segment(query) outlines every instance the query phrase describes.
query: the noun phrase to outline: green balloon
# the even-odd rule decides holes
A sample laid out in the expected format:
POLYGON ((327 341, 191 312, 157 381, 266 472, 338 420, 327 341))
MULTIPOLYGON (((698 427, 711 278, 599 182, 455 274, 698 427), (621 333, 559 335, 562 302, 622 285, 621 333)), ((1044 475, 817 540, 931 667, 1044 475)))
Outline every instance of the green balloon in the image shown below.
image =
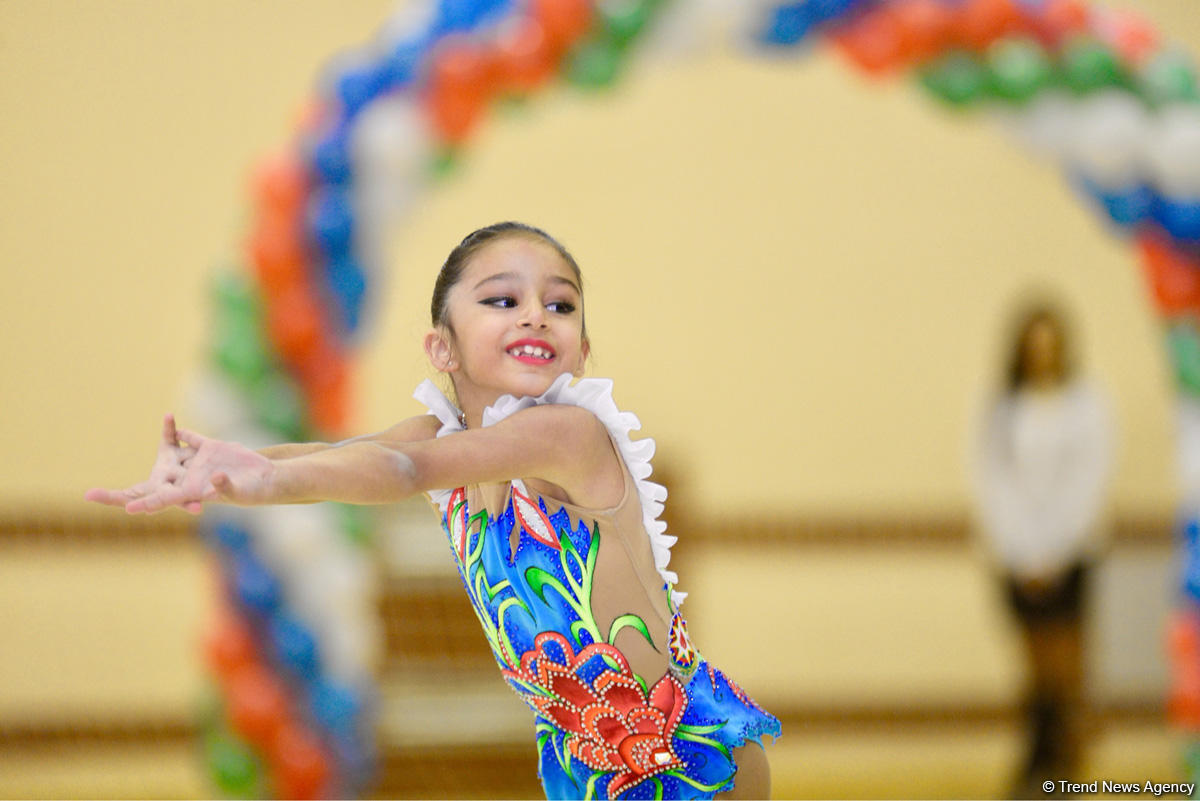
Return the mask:
POLYGON ((1200 101, 1196 72, 1190 60, 1183 52, 1167 52, 1159 55, 1146 65, 1139 77, 1139 83, 1143 96, 1148 100, 1157 104, 1166 104, 1176 102, 1193 102, 1200 101))
POLYGON ((270 358, 258 327, 244 320, 227 320, 218 321, 219 328, 214 339, 213 356, 218 367, 238 385, 248 389, 255 386, 267 372, 270 366, 270 358))
POLYGON ((251 388, 251 403, 256 419, 266 428, 277 433, 286 439, 300 439, 304 433, 304 402, 293 381, 276 369, 268 373, 251 388))
POLYGON ((992 91, 997 97, 1018 103, 1028 100, 1053 81, 1054 73, 1052 64, 1044 50, 1036 40, 1022 38, 1001 40, 991 47, 986 55, 990 74, 992 91))
POLYGON ((1192 741, 1185 746, 1184 751, 1184 767, 1188 782, 1194 782, 1200 779, 1200 742, 1192 741))
POLYGON ((227 733, 216 733, 209 737, 206 744, 208 764, 212 777, 218 788, 226 795, 237 798, 253 798, 261 796, 261 770, 258 761, 250 748, 244 743, 227 733))
POLYGON ((365 546, 370 544, 374 526, 374 516, 371 507, 347 504, 337 504, 337 511, 343 532, 356 545, 365 546))
POLYGON ((1085 37, 1081 37, 1068 42, 1062 52, 1062 71, 1066 84, 1077 93, 1084 94, 1107 87, 1116 87, 1127 86, 1129 82, 1124 69, 1114 51, 1107 45, 1097 40, 1085 37))
POLYGON ((951 105, 961 107, 969 104, 981 96, 988 86, 990 78, 987 68, 977 57, 967 51, 953 51, 943 56, 925 67, 920 74, 921 83, 937 97, 951 105))
POLYGON ((625 48, 644 30, 657 4, 648 0, 602 0, 597 9, 603 30, 617 48, 625 48))
POLYGON ((261 305, 253 284, 243 273, 233 270, 223 270, 216 275, 213 284, 213 297, 219 315, 240 318, 248 317, 256 320, 261 317, 261 305))
POLYGON ((435 180, 445 179, 456 171, 461 161, 461 157, 457 148, 449 145, 438 149, 434 154, 428 165, 428 175, 435 180))
POLYGON ((1167 336, 1168 342, 1168 351, 1179 383, 1189 393, 1200 395, 1200 336, 1191 323, 1180 321, 1170 326, 1167 336))
POLYGON ((576 47, 568 56, 566 74, 569 81, 577 86, 594 89, 608 87, 615 81, 621 64, 619 46, 607 37, 602 36, 588 39, 576 47))

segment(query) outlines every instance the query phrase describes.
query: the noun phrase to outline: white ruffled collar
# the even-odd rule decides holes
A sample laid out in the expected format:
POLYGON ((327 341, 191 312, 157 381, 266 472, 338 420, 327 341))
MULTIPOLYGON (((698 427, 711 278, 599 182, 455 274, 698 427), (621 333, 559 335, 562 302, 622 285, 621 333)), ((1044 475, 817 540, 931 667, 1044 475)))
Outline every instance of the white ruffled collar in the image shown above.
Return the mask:
MULTIPOLYGON (((629 432, 642 428, 636 414, 621 411, 612 399, 613 380, 602 378, 584 378, 571 385, 571 373, 563 373, 539 396, 517 398, 506 393, 483 411, 482 426, 492 425, 518 411, 536 405, 551 403, 575 405, 589 410, 606 426, 635 482, 643 514, 643 524, 650 542, 657 570, 668 585, 677 584, 677 574, 667 569, 670 557, 670 547, 677 541, 677 537, 666 535, 666 522, 659 520, 667 494, 666 488, 647 479, 652 471, 651 460, 656 448, 654 439, 648 438, 632 441, 629 432)), ((416 389, 412 395, 443 423, 437 434, 439 438, 465 429, 461 421, 461 412, 438 388, 431 380, 426 379, 416 389)), ((428 496, 445 513, 453 489, 430 490, 428 496)), ((676 604, 680 604, 687 593, 672 591, 676 604)))

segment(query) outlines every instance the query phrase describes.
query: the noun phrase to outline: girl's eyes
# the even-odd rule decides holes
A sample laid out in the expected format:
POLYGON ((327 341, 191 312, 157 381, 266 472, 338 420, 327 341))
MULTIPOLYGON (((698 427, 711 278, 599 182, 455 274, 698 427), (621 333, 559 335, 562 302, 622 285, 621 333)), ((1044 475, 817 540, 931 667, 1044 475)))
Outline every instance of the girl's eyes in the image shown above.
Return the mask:
POLYGON ((490 305, 502 308, 510 308, 515 306, 516 302, 514 298, 510 296, 500 296, 483 299, 479 302, 484 305, 490 305))
MULTIPOLYGON (((479 301, 484 305, 490 305, 499 308, 512 308, 516 306, 517 302, 515 298, 511 296, 495 296, 479 301)), ((554 301, 547 304, 548 308, 556 312, 563 314, 568 314, 576 310, 576 306, 568 301, 554 301)))

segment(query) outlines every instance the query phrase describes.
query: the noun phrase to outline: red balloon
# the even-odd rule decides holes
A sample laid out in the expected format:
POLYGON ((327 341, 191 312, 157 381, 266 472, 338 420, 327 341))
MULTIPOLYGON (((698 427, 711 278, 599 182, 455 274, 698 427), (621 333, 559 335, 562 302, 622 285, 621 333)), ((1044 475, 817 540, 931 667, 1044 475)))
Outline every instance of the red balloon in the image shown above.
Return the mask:
POLYGON ((1177 666, 1188 665, 1194 665, 1200 668, 1200 622, 1196 614, 1183 610, 1177 610, 1171 614, 1168 626, 1167 639, 1167 644, 1172 664, 1177 666))
POLYGON ((852 63, 870 74, 880 75, 889 72, 903 63, 906 59, 904 33, 898 20, 885 5, 863 14, 832 32, 833 43, 852 63))
POLYGON ((308 176, 302 164, 289 154, 283 153, 262 159, 255 168, 252 179, 253 192, 262 213, 285 219, 297 219, 304 205, 309 189, 308 176))
POLYGON ((978 51, 983 51, 999 38, 1024 31, 1029 26, 1016 0, 968 0, 959 7, 954 24, 954 32, 956 40, 965 47, 978 51))
POLYGON ((238 669, 230 678, 228 690, 228 707, 229 721, 234 730, 249 742, 265 748, 272 742, 277 732, 286 721, 288 701, 282 683, 261 665, 251 664, 238 669))
POLYGON ((444 141, 454 144, 460 143, 473 131, 497 85, 497 66, 493 52, 474 40, 466 37, 454 37, 445 42, 434 56, 431 64, 428 97, 429 108, 434 129, 444 141))
POLYGON ((344 429, 347 422, 349 405, 349 370, 346 358, 325 342, 312 355, 300 368, 299 377, 306 397, 311 424, 321 432, 335 433, 344 429))
POLYGON ((1063 40, 1073 34, 1086 30, 1088 23, 1089 11, 1081 0, 1049 0, 1030 17, 1030 24, 1035 35, 1049 48, 1057 49, 1063 40))
POLYGON ((496 58, 501 86, 506 90, 522 94, 532 92, 542 85, 555 73, 557 55, 541 21, 531 16, 502 34, 496 44, 496 58))
POLYGON ((267 300, 267 321, 269 335, 278 352, 288 364, 295 366, 303 364, 315 351, 322 338, 323 327, 320 308, 309 287, 301 285, 287 288, 267 300))
POLYGON ((305 270, 306 254, 300 229, 296 217, 279 217, 270 213, 259 217, 257 226, 248 243, 250 257, 260 284, 268 297, 275 296, 288 289, 302 283, 305 270))
POLYGON ((552 48, 560 53, 564 51, 587 31, 592 22, 593 10, 589 0, 533 0, 531 5, 532 17, 540 22, 550 41, 552 48))
POLYGON ((269 760, 274 770, 277 797, 283 799, 313 799, 322 797, 331 777, 330 762, 320 741, 315 735, 293 722, 289 722, 276 731, 270 745, 269 760))
POLYGON ((1150 286, 1155 303, 1161 313, 1167 316, 1173 316, 1192 310, 1200 310, 1200 262, 1176 250, 1165 241, 1150 233, 1141 233, 1137 241, 1145 274, 1150 286))
POLYGON ((247 624, 235 614, 227 610, 222 612, 216 624, 205 641, 204 652, 208 666, 224 684, 241 668, 254 663, 258 657, 253 633, 247 624))
POLYGON ((1151 24, 1138 14, 1130 10, 1113 9, 1105 12, 1098 25, 1101 38, 1115 48, 1124 63, 1140 64, 1158 50, 1160 40, 1157 32, 1151 24))
POLYGON ((903 51, 908 61, 919 63, 929 60, 943 53, 950 46, 954 12, 941 0, 900 0, 891 7, 892 14, 899 28, 903 51))

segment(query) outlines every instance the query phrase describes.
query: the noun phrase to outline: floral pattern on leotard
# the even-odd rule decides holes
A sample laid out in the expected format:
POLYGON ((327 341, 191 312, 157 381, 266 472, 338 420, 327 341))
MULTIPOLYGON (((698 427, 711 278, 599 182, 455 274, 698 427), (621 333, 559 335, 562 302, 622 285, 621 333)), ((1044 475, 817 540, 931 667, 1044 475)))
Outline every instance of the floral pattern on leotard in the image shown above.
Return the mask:
POLYGON ((548 798, 700 798, 731 787, 735 768, 730 749, 766 734, 779 735, 779 721, 759 708, 694 650, 668 584, 664 587, 673 616, 666 662, 670 670, 651 686, 632 670, 614 641, 626 627, 655 645, 644 621, 634 613, 619 615, 603 632, 591 610, 592 585, 601 532, 581 519, 575 526, 564 508, 551 515, 540 497, 536 502, 513 483, 504 512, 492 519, 486 509, 471 512, 464 487, 451 491, 443 523, 463 583, 506 681, 537 715, 535 733, 539 755, 539 772, 548 798), (510 534, 518 533, 518 546, 512 551, 510 534))

